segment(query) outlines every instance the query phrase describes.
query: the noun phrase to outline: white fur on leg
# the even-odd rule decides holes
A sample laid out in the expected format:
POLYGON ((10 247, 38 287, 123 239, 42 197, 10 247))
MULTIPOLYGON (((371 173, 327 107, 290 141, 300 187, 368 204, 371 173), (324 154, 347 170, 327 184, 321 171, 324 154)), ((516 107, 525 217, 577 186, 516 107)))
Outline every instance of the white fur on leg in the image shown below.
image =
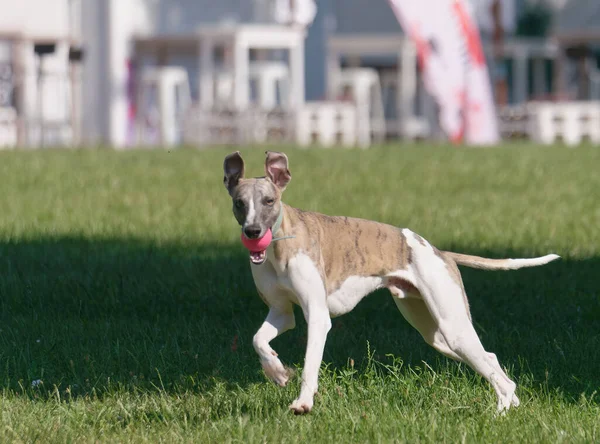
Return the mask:
POLYGON ((276 353, 273 349, 272 356, 265 359, 261 358, 261 363, 263 370, 268 377, 279 386, 284 387, 289 380, 292 374, 291 370, 285 368, 281 362, 278 358, 276 353))
POLYGON ((505 411, 518 402, 518 398, 513 402, 516 384, 508 378, 495 359, 490 356, 484 349, 470 320, 463 299, 463 291, 459 284, 450 276, 446 264, 429 243, 405 228, 403 233, 412 252, 413 263, 411 267, 414 271, 417 287, 448 347, 466 363, 485 378, 493 387, 497 395, 499 412, 505 411))
POLYGON ((270 347, 269 342, 280 334, 294 327, 295 323, 293 312, 289 312, 271 308, 264 322, 253 338, 253 345, 260 359, 265 374, 278 385, 285 386, 289 379, 290 375, 277 356, 277 353, 270 347))
POLYGON ((314 404, 314 399, 311 395, 310 397, 305 397, 305 400, 301 397, 297 398, 288 408, 293 411, 297 415, 309 413, 311 411, 314 404))
POLYGON ((300 253, 289 261, 289 276, 291 287, 296 296, 304 314, 308 327, 308 336, 306 352, 300 395, 289 407, 296 415, 310 412, 314 403, 314 395, 318 388, 318 377, 327 335, 332 326, 327 305, 325 288, 317 267, 307 255, 300 253))
POLYGON ((289 406, 296 414, 301 414, 310 412, 313 406, 314 400, 314 395, 318 389, 318 377, 327 335, 331 327, 331 322, 327 310, 309 314, 307 318, 308 328, 308 338, 305 361, 302 376, 301 390, 298 398, 289 406))
POLYGON ((502 377, 505 383, 505 386, 512 387, 512 397, 511 395, 511 391, 507 392, 503 404, 506 404, 508 401, 509 406, 507 409, 511 407, 517 407, 520 405, 520 401, 515 393, 516 385, 506 374, 500 365, 498 359, 494 353, 487 353, 487 356, 490 363, 496 370, 498 374, 502 377))

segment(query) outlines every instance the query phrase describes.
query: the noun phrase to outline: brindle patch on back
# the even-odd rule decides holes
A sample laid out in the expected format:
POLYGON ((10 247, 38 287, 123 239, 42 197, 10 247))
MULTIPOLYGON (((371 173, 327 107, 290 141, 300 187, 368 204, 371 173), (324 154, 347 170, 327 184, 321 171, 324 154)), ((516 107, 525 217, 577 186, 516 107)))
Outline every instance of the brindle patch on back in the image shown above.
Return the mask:
POLYGON ((285 216, 282 226, 283 236, 294 235, 295 239, 287 239, 274 245, 275 255, 278 261, 285 264, 300 251, 306 254, 312 259, 319 269, 329 294, 335 291, 349 276, 382 276, 407 267, 410 253, 404 236, 398 228, 377 222, 354 218, 330 216, 300 210, 284 205, 285 216))

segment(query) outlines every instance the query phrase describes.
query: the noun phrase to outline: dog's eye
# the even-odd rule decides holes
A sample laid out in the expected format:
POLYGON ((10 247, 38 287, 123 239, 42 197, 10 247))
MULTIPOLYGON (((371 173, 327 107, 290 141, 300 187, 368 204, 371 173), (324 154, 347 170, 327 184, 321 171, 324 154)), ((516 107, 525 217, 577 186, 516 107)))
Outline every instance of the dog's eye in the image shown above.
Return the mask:
POLYGON ((275 200, 276 199, 270 198, 266 198, 265 200, 265 204, 271 206, 274 204, 275 200))
POLYGON ((234 201, 234 203, 235 207, 239 209, 243 209, 244 207, 244 202, 240 199, 238 199, 234 201))

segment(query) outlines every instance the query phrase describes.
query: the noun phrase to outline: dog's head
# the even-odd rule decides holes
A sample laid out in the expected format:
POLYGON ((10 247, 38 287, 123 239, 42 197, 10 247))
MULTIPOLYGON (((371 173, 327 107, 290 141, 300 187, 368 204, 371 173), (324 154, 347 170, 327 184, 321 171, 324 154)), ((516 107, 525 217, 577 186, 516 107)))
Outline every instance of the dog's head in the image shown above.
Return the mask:
POLYGON ((287 185, 292 178, 288 168, 288 157, 283 153, 267 151, 265 165, 265 177, 252 178, 244 179, 244 162, 239 152, 232 153, 224 159, 224 184, 233 200, 233 212, 236 219, 242 227, 243 234, 249 239, 260 239, 275 224, 281 208, 281 196, 287 185))

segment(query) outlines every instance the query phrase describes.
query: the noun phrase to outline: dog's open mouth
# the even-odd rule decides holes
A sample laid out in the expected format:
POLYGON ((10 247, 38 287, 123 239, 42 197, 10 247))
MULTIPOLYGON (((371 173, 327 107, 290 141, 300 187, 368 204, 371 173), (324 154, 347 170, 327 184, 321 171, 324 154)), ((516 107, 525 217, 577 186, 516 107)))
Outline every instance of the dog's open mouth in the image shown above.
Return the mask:
POLYGON ((263 251, 250 252, 249 256, 252 263, 258 265, 262 264, 266 261, 267 255, 267 251, 265 250, 261 250, 263 251))
POLYGON ((241 236, 241 240, 243 244, 248 250, 250 259, 252 264, 258 265, 262 264, 266 261, 267 257, 267 249, 271 243, 272 237, 271 229, 268 229, 263 236, 251 239, 250 239, 242 232, 241 236))

